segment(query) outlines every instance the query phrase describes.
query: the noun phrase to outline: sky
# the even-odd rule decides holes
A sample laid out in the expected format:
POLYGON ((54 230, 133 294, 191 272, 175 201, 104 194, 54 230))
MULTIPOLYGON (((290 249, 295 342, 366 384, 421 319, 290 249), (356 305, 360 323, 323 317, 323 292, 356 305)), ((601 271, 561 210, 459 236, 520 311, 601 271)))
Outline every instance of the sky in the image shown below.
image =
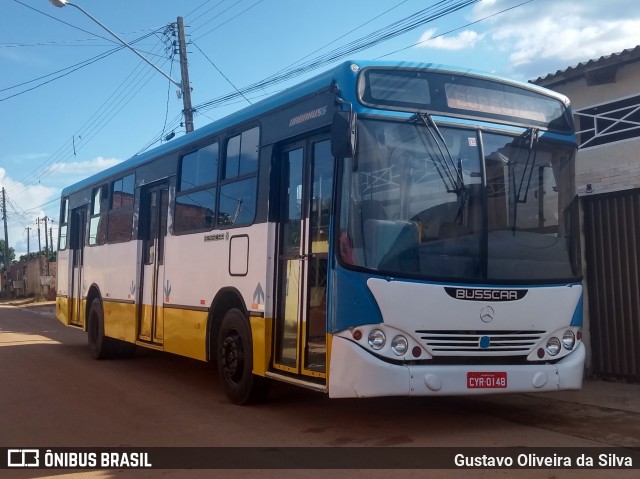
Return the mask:
MULTIPOLYGON (((359 59, 405 60, 459 66, 526 81, 593 59, 640 45, 640 11, 635 0, 446 0, 442 1, 408 0, 72 0, 178 83, 181 79, 177 55, 172 54, 170 24, 183 16, 188 44, 188 62, 196 129, 346 60, 359 59), (302 63, 325 58, 320 67, 284 82, 272 83, 241 96, 235 92, 302 63), (411 22, 400 23, 401 19, 423 19, 364 49, 354 52, 361 39, 411 22)), ((124 47, 97 23, 72 5, 57 9, 47 0, 0 0, 0 186, 6 189, 9 244, 20 255, 26 253, 29 230, 31 251, 37 250, 37 218, 48 217, 56 240, 60 189, 148 149, 161 145, 167 134, 184 135, 184 128, 180 126, 183 104, 173 84, 124 47)))

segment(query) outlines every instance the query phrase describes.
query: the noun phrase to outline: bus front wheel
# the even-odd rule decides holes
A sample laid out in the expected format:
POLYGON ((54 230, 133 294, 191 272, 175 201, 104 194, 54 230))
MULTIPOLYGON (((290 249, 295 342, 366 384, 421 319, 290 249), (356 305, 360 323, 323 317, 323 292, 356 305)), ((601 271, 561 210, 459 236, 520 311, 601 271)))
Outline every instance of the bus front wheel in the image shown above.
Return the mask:
POLYGON ((253 354, 250 327, 243 313, 237 309, 231 309, 225 315, 220 325, 217 344, 217 363, 218 373, 225 392, 231 401, 236 404, 246 404, 264 401, 268 395, 270 383, 266 378, 257 376, 252 373, 253 361, 253 354))

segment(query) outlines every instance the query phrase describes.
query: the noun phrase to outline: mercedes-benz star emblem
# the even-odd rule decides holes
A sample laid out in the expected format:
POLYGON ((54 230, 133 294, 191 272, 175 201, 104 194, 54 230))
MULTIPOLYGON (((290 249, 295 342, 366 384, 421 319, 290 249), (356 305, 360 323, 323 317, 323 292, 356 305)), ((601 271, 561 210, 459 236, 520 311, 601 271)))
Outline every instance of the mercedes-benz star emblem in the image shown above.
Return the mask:
POLYGON ((495 315, 494 309, 490 306, 487 306, 483 307, 480 313, 480 318, 483 322, 487 323, 491 322, 494 318, 494 313, 495 315))

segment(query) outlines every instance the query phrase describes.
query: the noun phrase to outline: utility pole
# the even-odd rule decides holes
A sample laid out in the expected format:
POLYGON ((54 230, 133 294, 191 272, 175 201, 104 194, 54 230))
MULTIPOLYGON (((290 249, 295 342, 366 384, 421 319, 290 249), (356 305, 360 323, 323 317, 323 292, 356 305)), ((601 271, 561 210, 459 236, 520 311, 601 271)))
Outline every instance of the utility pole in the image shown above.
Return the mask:
POLYGON ((183 111, 185 122, 185 130, 187 134, 194 130, 193 117, 193 111, 191 101, 191 89, 189 79, 186 45, 184 29, 183 17, 178 17, 177 22, 178 38, 181 74, 181 87, 184 111, 183 111))
POLYGON ((41 253, 41 241, 40 222, 40 218, 37 218, 37 222, 38 238, 38 253, 41 253))
POLYGON ((182 79, 182 83, 178 83, 166 74, 115 33, 84 9, 82 7, 67 0, 50 0, 51 4, 56 7, 61 8, 69 5, 79 10, 115 38, 123 45, 175 85, 180 88, 183 100, 186 133, 193 132, 193 112, 191 102, 191 90, 188 78, 186 51, 186 46, 184 36, 184 31, 183 18, 178 16, 178 32, 182 79))
POLYGON ((29 258, 30 252, 30 227, 26 227, 27 233, 27 258, 29 258))
POLYGON ((2 210, 3 214, 4 234, 4 263, 5 269, 5 288, 6 298, 10 297, 9 296, 9 269, 10 265, 9 254, 8 231, 7 221, 6 206, 6 192, 4 187, 2 187, 2 210))
POLYGON ((48 218, 46 215, 43 219, 44 223, 44 227, 45 235, 44 233, 45 239, 45 255, 48 255, 49 250, 48 245, 48 237, 47 233, 48 229, 47 222, 48 218))
POLYGON ((52 253, 56 250, 54 250, 52 234, 52 229, 50 226, 49 231, 50 242, 52 253))
POLYGON ((44 225, 45 247, 45 252, 46 276, 49 276, 49 247, 48 236, 47 234, 48 228, 47 224, 48 218, 46 215, 44 218, 44 225))

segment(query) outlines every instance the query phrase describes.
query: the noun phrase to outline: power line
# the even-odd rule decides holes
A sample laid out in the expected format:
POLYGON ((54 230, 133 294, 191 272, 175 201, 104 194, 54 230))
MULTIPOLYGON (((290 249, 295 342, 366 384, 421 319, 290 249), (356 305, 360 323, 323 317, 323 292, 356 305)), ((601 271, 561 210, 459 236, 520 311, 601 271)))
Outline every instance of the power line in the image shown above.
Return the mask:
MULTIPOLYGON (((253 8, 265 0, 259 0, 253 4, 232 17, 203 34, 195 39, 198 40, 218 29, 224 25, 230 22, 244 13, 253 8)), ((202 26, 192 30, 192 34, 197 30, 202 27, 202 26)))
POLYGON ((499 15, 506 12, 522 6, 529 3, 533 2, 535 0, 528 0, 521 3, 504 9, 474 21, 447 31, 435 36, 429 38, 429 39, 417 42, 413 44, 377 57, 375 59, 380 59, 416 46, 423 44, 436 38, 442 37, 452 33, 458 31, 499 15))
POLYGON ((83 32, 102 39, 107 41, 112 44, 118 43, 109 38, 83 29, 74 25, 59 19, 42 11, 37 9, 18 0, 14 0, 14 2, 19 4, 38 13, 58 22, 62 23, 70 27, 83 32))
POLYGON ((5 88, 0 91, 5 91, 37 81, 41 79, 46 78, 61 72, 66 71, 63 73, 46 81, 44 81, 30 88, 25 89, 13 94, 0 99, 0 102, 16 97, 28 92, 36 89, 66 76, 107 57, 125 47, 117 47, 113 49, 92 58, 58 71, 20 84, 5 88))
POLYGON ((211 64, 220 74, 236 91, 245 100, 250 104, 252 103, 235 85, 215 64, 200 48, 198 45, 193 42, 191 43, 211 64))
MULTIPOLYGON (((109 123, 130 101, 152 77, 152 71, 145 68, 144 64, 140 63, 133 70, 95 112, 74 134, 72 138, 66 142, 53 154, 23 179, 24 186, 21 192, 27 190, 32 185, 60 168, 65 161, 73 156, 79 151, 109 123), (72 143, 76 137, 83 140, 71 150, 72 143)), ((155 48, 159 51, 162 47, 162 43, 158 42, 155 48)))
MULTIPOLYGON (((321 55, 301 63, 297 62, 298 66, 282 70, 264 79, 249 85, 239 90, 245 95, 291 79, 353 54, 359 52, 408 32, 414 29, 462 9, 481 0, 443 0, 431 6, 418 11, 404 18, 321 55)), ((198 105, 194 108, 200 110, 215 106, 238 97, 239 93, 230 93, 198 105)))
MULTIPOLYGON (((195 107, 196 112, 201 114, 210 109, 231 104, 238 98, 242 96, 249 96, 249 93, 266 88, 307 72, 342 56, 346 56, 387 40, 391 37, 397 36, 477 2, 475 1, 453 2, 449 0, 439 2, 432 6, 424 9, 364 36, 357 40, 348 44, 351 48, 344 48, 334 49, 331 56, 322 55, 302 65, 302 68, 286 68, 260 81, 243 88, 234 87, 236 93, 229 93, 200 104, 195 107)), ((404 2, 401 3, 366 22, 314 52, 316 52, 333 43, 392 10, 404 2)), ((466 25, 467 26, 477 23, 528 3, 534 0, 529 0, 520 4, 466 25)), ((152 145, 162 139, 161 135, 146 144, 138 153, 145 151, 152 145)), ((302 60, 307 59, 308 55, 290 65, 298 65, 302 60)))
MULTIPOLYGON (((116 96, 119 91, 124 88, 127 83, 131 84, 139 75, 144 65, 140 62, 129 75, 128 74, 118 87, 114 91, 96 111, 80 128, 73 136, 78 136, 87 135, 87 129, 93 124, 91 120, 97 117, 98 118, 106 113, 108 110, 109 101, 116 96)), ((40 168, 48 163, 47 160, 33 170, 32 174, 37 172, 40 168)), ((59 155, 58 150, 50 157, 49 162, 55 160, 55 157, 59 155)), ((151 35, 146 35, 132 42, 135 43, 151 35)), ((160 43, 156 41, 156 50, 159 50, 160 43)), ((63 148, 67 146, 66 143, 63 148)), ((151 53, 155 54, 155 51, 151 53)))
MULTIPOLYGON (((21 95, 57 80, 106 58, 116 52, 122 50, 125 46, 119 46, 83 61, 56 71, 6 88, 0 89, 0 92, 17 88, 55 75, 59 75, 42 82, 33 87, 22 90, 19 92, 0 99, 0 102, 21 95)), ((141 37, 135 40, 131 43, 137 43, 142 40, 150 37, 156 34, 157 30, 141 37)), ((148 54, 153 55, 153 53, 148 54)))
POLYGON ((295 65, 308 58, 312 55, 320 51, 342 39, 346 37, 365 26, 371 23, 381 17, 388 14, 393 10, 397 8, 409 0, 404 0, 399 3, 375 16, 356 27, 349 31, 337 37, 333 40, 318 48, 312 52, 307 55, 284 67, 280 72, 285 70, 295 65))
MULTIPOLYGON (((192 28, 192 33, 202 28, 213 21, 221 16, 225 13, 230 10, 237 5, 242 2, 242 0, 238 0, 230 6, 214 16, 205 22, 201 25, 197 27, 192 28)), ((197 21, 208 13, 212 11, 220 5, 225 2, 225 0, 221 0, 212 7, 198 16, 194 19, 190 20, 190 24, 193 25, 198 22, 197 21)))
POLYGON ((20 212, 18 211, 19 209, 11 199, 7 197, 6 200, 7 204, 11 207, 17 217, 22 219, 23 221, 18 220, 23 227, 27 224, 31 224, 31 219, 26 217, 26 212, 22 211, 20 212))
MULTIPOLYGON (((205 0, 204 2, 187 14, 183 17, 185 18, 189 17, 191 15, 208 3, 209 3, 210 0, 205 0)), ((223 1, 225 0, 221 0, 223 1)))
POLYGON ((105 45, 99 44, 87 45, 79 44, 77 43, 94 41, 97 39, 85 39, 83 40, 55 41, 48 41, 36 43, 3 42, 0 42, 0 48, 13 48, 49 46, 58 47, 85 47, 89 48, 102 47, 107 47, 112 45, 105 45))
MULTIPOLYGON (((201 113, 212 108, 230 104, 241 97, 250 102, 249 94, 287 80, 317 68, 340 57, 352 54, 407 32, 429 22, 459 10, 480 0, 472 0, 460 1, 446 0, 439 2, 412 15, 366 35, 317 57, 304 62, 311 54, 291 64, 299 67, 284 69, 261 81, 239 89, 218 69, 222 75, 233 87, 236 93, 230 93, 204 103, 195 108, 201 113)), ((165 114, 165 121, 162 132, 140 151, 144 151, 151 145, 163 139, 164 133, 179 123, 180 114, 167 123, 165 114)), ((317 52, 341 39, 401 4, 401 3, 338 38, 313 52, 317 52)), ((466 25, 470 25, 533 1, 529 0, 518 5, 466 25)), ((260 0, 225 22, 229 21, 262 2, 260 0)), ((194 42, 194 45, 217 70, 215 65, 194 42)), ((223 25, 218 26, 198 38, 200 38, 223 25)), ((209 9, 197 18, 201 17, 213 9, 209 9)), ((103 126, 93 134, 92 138, 105 126, 103 126)), ((40 206, 46 205, 58 200, 56 199, 40 206)), ((219 1, 214 7, 223 3, 219 1)), ((209 2, 204 2, 199 8, 209 2)))
MULTIPOLYGON (((167 89, 167 97, 165 111, 165 116, 163 128, 163 136, 166 131, 167 122, 169 110, 169 101, 172 83, 169 83, 167 89)), ((171 59, 169 76, 173 75, 172 74, 173 66, 173 57, 175 54, 173 49, 172 51, 172 55, 171 59)))

